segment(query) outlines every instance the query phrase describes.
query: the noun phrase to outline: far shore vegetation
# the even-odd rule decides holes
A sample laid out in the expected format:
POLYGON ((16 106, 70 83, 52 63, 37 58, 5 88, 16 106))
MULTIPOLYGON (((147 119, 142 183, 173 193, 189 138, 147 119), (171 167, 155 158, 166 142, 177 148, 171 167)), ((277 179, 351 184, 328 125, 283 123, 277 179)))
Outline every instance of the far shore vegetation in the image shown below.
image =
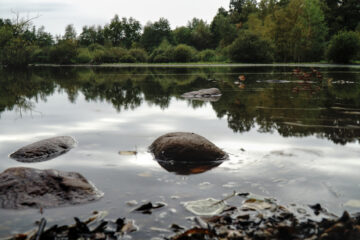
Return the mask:
POLYGON ((162 18, 155 22, 150 22, 143 26, 134 18, 127 18, 116 15, 105 26, 83 26, 82 31, 77 33, 72 24, 67 25, 63 36, 53 36, 42 27, 33 26, 31 19, 23 19, 17 14, 14 20, 0 18, 0 65, 8 67, 25 67, 29 64, 98 64, 121 63, 251 63, 298 62, 359 63, 360 57, 360 5, 358 0, 260 0, 230 0, 229 11, 221 7, 210 23, 194 17, 186 26, 180 26, 172 30, 168 19, 162 18))

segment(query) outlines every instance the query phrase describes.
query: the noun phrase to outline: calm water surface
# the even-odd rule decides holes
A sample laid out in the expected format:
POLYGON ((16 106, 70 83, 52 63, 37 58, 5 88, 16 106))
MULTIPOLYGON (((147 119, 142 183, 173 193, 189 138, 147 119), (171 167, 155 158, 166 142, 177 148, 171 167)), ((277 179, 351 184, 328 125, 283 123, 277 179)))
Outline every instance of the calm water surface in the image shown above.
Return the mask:
MULTIPOLYGON (((109 212, 108 218, 125 217, 135 219, 141 230, 131 235, 136 239, 162 234, 150 230, 151 227, 167 228, 172 222, 190 227, 191 223, 184 218, 192 215, 184 209, 181 202, 211 197, 220 199, 234 191, 249 192, 276 198, 282 204, 298 203, 303 204, 319 203, 338 215, 345 209, 351 212, 360 211, 360 203, 349 200, 360 200, 360 67, 317 67, 324 79, 312 78, 306 82, 291 73, 294 67, 248 67, 155 68, 33 68, 26 72, 0 72, 0 171, 17 166, 80 172, 106 194, 100 201, 82 205, 50 209, 45 209, 42 215, 38 209, 20 210, 0 210, 0 237, 33 228, 36 220, 46 216, 49 225, 71 223, 76 215, 86 219, 93 210, 104 210, 109 212), (193 169, 171 168, 167 170, 157 163, 146 149, 158 136, 173 131, 195 132, 207 138, 229 154, 231 158, 218 166, 201 166, 193 169), (78 141, 78 146, 66 154, 46 162, 34 163, 21 163, 9 158, 9 154, 23 146, 42 139, 61 135, 71 135, 78 141), (223 94, 217 102, 192 101, 179 97, 182 93, 209 87, 218 87, 223 94), (167 206, 156 211, 151 215, 143 215, 131 212, 132 208, 125 203, 131 200, 139 202, 165 202, 167 206), (122 155, 118 151, 137 151, 137 155, 122 155), (239 84, 238 75, 244 75, 247 79, 239 84)), ((310 71, 310 67, 302 67, 302 71, 310 71)), ((237 204, 237 198, 230 203, 237 204)))

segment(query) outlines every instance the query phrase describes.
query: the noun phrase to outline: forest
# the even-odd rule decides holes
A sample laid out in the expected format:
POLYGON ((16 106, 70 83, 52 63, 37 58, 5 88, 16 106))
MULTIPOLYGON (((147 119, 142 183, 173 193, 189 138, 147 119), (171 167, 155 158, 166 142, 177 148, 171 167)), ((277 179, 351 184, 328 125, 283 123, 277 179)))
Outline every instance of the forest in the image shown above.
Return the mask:
POLYGON ((105 26, 83 26, 82 31, 78 34, 72 24, 67 25, 63 35, 53 36, 42 27, 33 26, 32 19, 24 19, 17 15, 14 20, 0 18, 0 65, 10 67, 23 67, 29 64, 91 64, 114 63, 178 63, 193 62, 226 63, 262 63, 285 62, 318 62, 341 63, 356 63, 360 58, 360 1, 354 0, 230 0, 229 10, 220 7, 210 23, 198 18, 194 18, 185 25, 172 29, 169 21, 163 17, 154 22, 148 22, 144 27, 137 19, 122 17, 115 15, 105 26))

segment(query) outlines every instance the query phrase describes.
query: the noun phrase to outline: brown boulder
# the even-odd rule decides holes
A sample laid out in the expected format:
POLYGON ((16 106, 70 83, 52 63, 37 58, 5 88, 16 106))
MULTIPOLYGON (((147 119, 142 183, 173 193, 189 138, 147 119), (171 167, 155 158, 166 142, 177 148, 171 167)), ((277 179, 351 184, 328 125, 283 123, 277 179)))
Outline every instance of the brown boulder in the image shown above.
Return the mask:
POLYGON ((226 159, 228 156, 225 152, 220 149, 215 145, 205 138, 201 136, 194 133, 184 132, 175 132, 173 133, 169 133, 159 137, 152 143, 149 149, 154 155, 157 160, 163 160, 186 161, 217 161, 226 159))
POLYGON ((68 136, 58 136, 60 137, 55 137, 42 140, 25 146, 19 149, 15 152, 10 155, 10 157, 20 162, 40 162, 52 159, 67 152, 76 145, 76 141, 72 137, 68 136))
POLYGON ((9 168, 0 174, 0 207, 7 209, 36 208, 45 208, 85 203, 96 200, 102 197, 103 193, 98 190, 80 174, 75 172, 64 172, 52 169, 42 170, 32 168, 17 167, 13 168, 9 168))

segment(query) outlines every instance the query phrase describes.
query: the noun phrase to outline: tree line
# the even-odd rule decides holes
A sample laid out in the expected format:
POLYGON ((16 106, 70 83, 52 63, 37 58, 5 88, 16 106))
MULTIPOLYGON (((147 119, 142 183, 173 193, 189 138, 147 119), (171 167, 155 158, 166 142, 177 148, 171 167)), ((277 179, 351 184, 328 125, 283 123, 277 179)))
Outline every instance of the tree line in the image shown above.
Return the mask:
POLYGON ((231 62, 248 63, 271 62, 316 62, 324 60, 337 63, 348 63, 360 58, 360 2, 356 0, 262 0, 258 2, 254 0, 230 0, 229 10, 220 7, 210 23, 198 18, 194 18, 185 25, 171 29, 169 21, 163 17, 154 22, 150 22, 143 26, 134 18, 120 18, 117 14, 105 26, 83 26, 82 31, 78 34, 72 24, 66 26, 64 34, 60 36, 53 36, 45 31, 44 27, 37 28, 31 24, 31 20, 23 20, 18 17, 12 21, 8 19, 0 19, 0 64, 8 66, 25 66, 31 63, 84 64, 149 62, 154 63, 185 62, 231 62))

